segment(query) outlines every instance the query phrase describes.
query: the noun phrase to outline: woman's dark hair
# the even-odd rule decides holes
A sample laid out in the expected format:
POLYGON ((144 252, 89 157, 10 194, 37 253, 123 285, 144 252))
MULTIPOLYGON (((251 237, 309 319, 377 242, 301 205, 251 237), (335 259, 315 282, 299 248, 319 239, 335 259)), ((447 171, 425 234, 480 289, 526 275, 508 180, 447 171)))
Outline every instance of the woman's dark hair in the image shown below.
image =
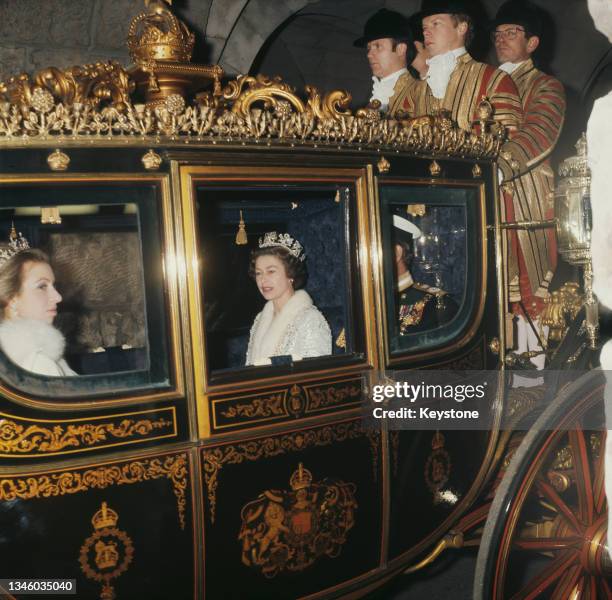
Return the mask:
POLYGON ((45 253, 40 250, 31 248, 32 249, 23 250, 13 256, 0 267, 0 321, 6 319, 5 311, 10 301, 21 291, 23 276, 23 268, 28 262, 49 264, 49 258, 45 253))
POLYGON ((273 247, 262 248, 251 251, 249 271, 250 276, 255 280, 255 263, 257 259, 262 256, 268 255, 277 257, 284 265, 287 277, 293 280, 293 288, 296 290, 301 289, 305 286, 307 279, 307 273, 305 263, 294 256, 285 248, 280 246, 271 246, 273 247))

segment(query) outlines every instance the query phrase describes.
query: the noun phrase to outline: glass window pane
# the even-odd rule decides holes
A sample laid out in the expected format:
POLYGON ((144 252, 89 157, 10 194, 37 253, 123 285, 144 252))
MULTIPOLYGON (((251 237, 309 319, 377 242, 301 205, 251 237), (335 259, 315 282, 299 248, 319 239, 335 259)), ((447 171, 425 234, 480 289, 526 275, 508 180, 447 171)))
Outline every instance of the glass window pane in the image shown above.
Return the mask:
POLYGON ((0 325, 0 377, 14 387, 34 395, 66 399, 112 392, 167 387, 170 379, 167 332, 161 256, 162 245, 159 188, 151 185, 133 186, 72 186, 60 184, 46 188, 39 185, 7 187, 2 190, 4 205, 0 212, 0 239, 8 253, 0 267, 0 304, 6 302, 0 325), (15 231, 23 236, 38 256, 6 243, 13 225, 15 231), (37 274, 40 269, 46 271, 31 289, 26 286, 29 272, 37 274), (19 289, 17 293, 2 291, 7 282, 19 289), (40 201, 49 199, 58 201, 53 207, 40 201), (9 266, 24 263, 11 275, 9 266), (17 344, 14 336, 22 332, 17 344))
POLYGON ((380 188, 382 229, 385 261, 384 267, 389 349, 393 357, 408 351, 418 351, 443 345, 456 338, 470 320, 479 289, 478 278, 476 226, 477 222, 476 202, 477 190, 452 187, 431 187, 411 185, 387 185, 380 188))
POLYGON ((203 266, 202 277, 208 366, 211 371, 218 372, 249 367, 249 371, 265 366, 306 368, 325 357, 347 356, 353 353, 351 273, 348 239, 349 189, 330 186, 290 185, 201 186, 197 188, 197 208, 203 266), (251 265, 251 253, 259 249, 260 238, 265 247, 267 260, 261 257, 251 265), (289 264, 299 262, 287 257, 293 252, 297 258, 305 256, 296 269, 289 264), (268 261, 277 271, 273 277, 267 275, 268 261), (302 267, 306 272, 305 284, 299 283, 302 267), (296 251, 295 241, 302 246, 303 252, 296 251), (250 338, 251 342, 248 366, 246 361, 250 338), (240 227, 241 217, 244 223, 244 231, 240 227))

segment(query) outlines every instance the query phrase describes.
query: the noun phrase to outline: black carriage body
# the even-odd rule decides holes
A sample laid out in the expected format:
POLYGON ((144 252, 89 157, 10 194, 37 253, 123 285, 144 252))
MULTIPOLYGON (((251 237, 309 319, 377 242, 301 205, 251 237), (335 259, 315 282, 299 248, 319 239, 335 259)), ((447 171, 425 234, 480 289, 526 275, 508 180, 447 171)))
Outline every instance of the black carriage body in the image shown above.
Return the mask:
MULTIPOLYGON (((0 484, 3 578, 75 578, 79 598, 98 598, 106 585, 120 598, 267 598, 330 597, 373 586, 408 564, 438 541, 475 501, 493 467, 497 432, 448 432, 446 444, 457 503, 436 503, 426 479, 434 432, 370 430, 362 426, 360 409, 369 372, 393 369, 496 369, 505 344, 498 281, 501 270, 494 164, 489 161, 311 144, 281 145, 171 141, 152 147, 162 161, 157 170, 145 170, 142 159, 149 147, 144 141, 104 142, 88 144, 66 141, 60 148, 71 160, 66 172, 50 171, 47 160, 55 145, 2 148, 0 152, 0 213, 64 264, 63 282, 80 281, 80 295, 64 292, 67 332, 91 323, 103 323, 91 338, 101 340, 97 353, 79 337, 67 355, 82 377, 54 379, 28 374, 1 356, 0 484), (248 255, 258 236, 272 226, 293 232, 303 242, 313 263, 307 287, 331 327, 334 350, 331 356, 259 367, 244 367, 249 327, 262 302, 248 275, 248 255), (413 219, 432 232, 434 214, 445 257, 439 273, 458 307, 454 322, 433 332, 398 335, 392 283, 390 219, 413 205, 425 205, 425 214, 413 219), (83 275, 67 268, 95 243, 98 256, 83 275), (59 207, 62 224, 40 224, 40 209, 59 207), (248 244, 239 247, 234 240, 241 215, 245 222, 248 244), (91 279, 102 282, 98 297, 86 287, 91 279), (143 316, 129 316, 140 306, 143 316)), ((423 254, 414 269, 432 286, 431 261, 423 254)))

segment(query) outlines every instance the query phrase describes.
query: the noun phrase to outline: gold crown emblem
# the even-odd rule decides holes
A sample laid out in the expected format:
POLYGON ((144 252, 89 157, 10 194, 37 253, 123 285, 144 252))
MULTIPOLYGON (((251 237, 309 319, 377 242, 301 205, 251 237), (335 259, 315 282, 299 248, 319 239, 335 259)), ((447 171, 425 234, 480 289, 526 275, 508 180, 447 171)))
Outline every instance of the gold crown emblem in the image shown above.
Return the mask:
POLYGON ((292 255, 300 261, 304 261, 306 257, 302 246, 299 241, 292 237, 287 233, 278 233, 274 231, 265 233, 263 237, 259 239, 259 248, 276 247, 284 247, 292 255))
POLYGON ((101 509, 97 511, 94 515, 91 520, 94 529, 99 530, 108 527, 114 527, 117 523, 119 518, 117 512, 108 507, 107 502, 102 502, 101 509))
POLYGON ((195 36, 168 8, 165 3, 171 4, 171 0, 144 0, 149 12, 137 15, 131 22, 128 34, 128 46, 132 60, 137 63, 147 62, 153 60, 175 62, 190 62, 195 42, 195 36))
POLYGON ((310 471, 304 468, 302 463, 299 463, 298 469, 292 475, 290 479, 290 483, 291 487, 294 491, 305 488, 309 487, 312 481, 312 475, 310 471))

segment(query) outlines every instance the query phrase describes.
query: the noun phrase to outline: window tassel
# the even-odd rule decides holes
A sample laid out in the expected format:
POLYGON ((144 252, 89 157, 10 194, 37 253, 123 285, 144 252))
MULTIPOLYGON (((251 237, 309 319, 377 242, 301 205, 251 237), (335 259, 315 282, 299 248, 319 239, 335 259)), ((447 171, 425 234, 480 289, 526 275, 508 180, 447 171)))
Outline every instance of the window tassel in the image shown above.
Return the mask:
POLYGON ((61 215, 60 217, 59 207, 41 207, 41 224, 61 224, 62 222, 61 215))
POLYGON ((239 228, 236 235, 235 242, 236 245, 246 245, 248 242, 247 235, 243 218, 242 210, 241 209, 240 214, 239 228))

